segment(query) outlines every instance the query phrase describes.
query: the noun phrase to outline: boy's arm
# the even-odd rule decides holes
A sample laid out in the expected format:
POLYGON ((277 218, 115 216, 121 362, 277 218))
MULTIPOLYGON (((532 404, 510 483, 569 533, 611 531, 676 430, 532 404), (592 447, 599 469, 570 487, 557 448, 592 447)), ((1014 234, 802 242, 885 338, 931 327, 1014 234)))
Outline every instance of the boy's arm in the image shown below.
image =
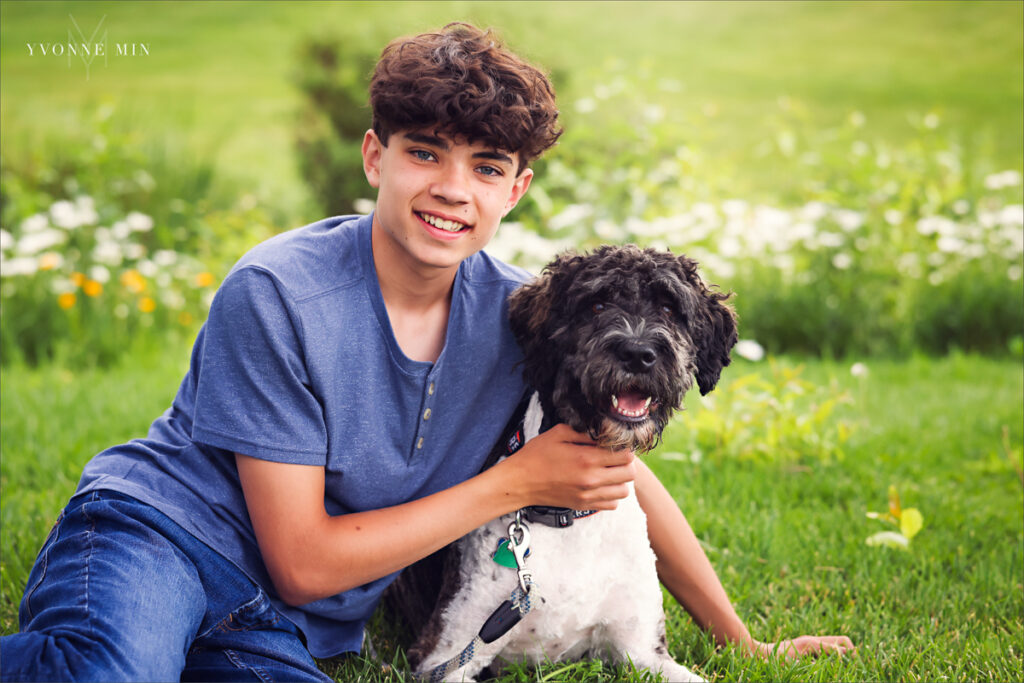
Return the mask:
POLYGON ((359 586, 410 565, 491 520, 527 505, 541 504, 588 509, 613 509, 628 492, 627 482, 635 477, 634 455, 628 451, 614 452, 587 445, 588 439, 561 424, 527 443, 520 451, 477 476, 447 490, 394 507, 336 516, 327 515, 324 505, 325 474, 322 467, 271 462, 236 454, 236 462, 249 513, 264 562, 281 599, 292 605, 304 604, 359 586))
POLYGON ((651 470, 637 459, 636 493, 647 518, 649 539, 657 558, 658 575, 664 585, 700 627, 710 631, 718 644, 737 643, 746 653, 768 656, 777 650, 792 658, 805 654, 835 651, 841 654, 854 649, 851 640, 845 636, 805 636, 776 643, 763 643, 754 639, 735 611, 722 585, 680 508, 651 470))

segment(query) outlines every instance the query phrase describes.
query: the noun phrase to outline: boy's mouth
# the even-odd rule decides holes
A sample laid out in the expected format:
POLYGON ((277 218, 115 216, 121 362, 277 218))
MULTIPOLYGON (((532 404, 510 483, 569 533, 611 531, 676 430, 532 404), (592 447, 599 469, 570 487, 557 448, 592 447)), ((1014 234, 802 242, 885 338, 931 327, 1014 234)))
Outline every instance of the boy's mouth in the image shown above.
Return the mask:
POLYGON ((452 220, 444 219, 440 217, 425 213, 419 212, 415 213, 421 220, 438 229, 450 233, 457 233, 469 228, 471 226, 452 220))

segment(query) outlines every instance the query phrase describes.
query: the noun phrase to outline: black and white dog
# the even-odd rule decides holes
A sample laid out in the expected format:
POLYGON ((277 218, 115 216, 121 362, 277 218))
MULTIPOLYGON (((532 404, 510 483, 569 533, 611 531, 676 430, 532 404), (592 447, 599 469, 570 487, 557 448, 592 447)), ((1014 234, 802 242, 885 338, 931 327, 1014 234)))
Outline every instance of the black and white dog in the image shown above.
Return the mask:
MULTIPOLYGON (((679 410, 695 376, 702 395, 713 389, 737 339, 734 313, 723 303, 728 296, 709 289, 698 275, 695 260, 652 249, 604 246, 587 255, 562 254, 535 281, 520 288, 510 297, 510 324, 524 352, 524 378, 535 391, 515 440, 528 439, 557 422, 564 422, 606 447, 647 452, 655 446, 673 411, 679 410)), ((497 519, 461 539, 452 547, 439 600, 408 655, 418 674, 444 680, 471 680, 495 659, 545 662, 596 656, 648 668, 670 682, 703 680, 667 654, 662 596, 643 512, 630 485, 630 495, 615 509, 575 520, 570 510, 551 526, 552 510, 524 510, 531 545, 526 561, 533 578, 525 610, 515 596, 520 583, 514 562, 498 563, 502 539, 512 534, 513 515, 497 519), (489 643, 476 636, 491 616, 518 624, 489 643), (511 596, 518 612, 511 621, 494 610, 511 596)))

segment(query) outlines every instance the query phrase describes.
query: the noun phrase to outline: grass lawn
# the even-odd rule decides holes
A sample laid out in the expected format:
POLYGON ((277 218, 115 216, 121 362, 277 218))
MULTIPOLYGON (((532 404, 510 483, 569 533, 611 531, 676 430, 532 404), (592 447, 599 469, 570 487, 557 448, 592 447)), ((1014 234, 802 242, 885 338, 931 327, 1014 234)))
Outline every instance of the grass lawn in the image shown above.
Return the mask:
MULTIPOLYGON (((301 96, 295 85, 298 46, 309 36, 331 36, 376 53, 392 37, 462 20, 496 27, 511 45, 555 74, 566 124, 572 127, 576 99, 590 97, 608 76, 609 59, 622 62, 628 74, 646 65, 672 87, 647 94, 663 106, 714 114, 708 140, 698 142, 709 156, 726 158, 739 170, 737 183, 779 183, 756 153, 757 144, 776 135, 771 125, 783 97, 806 108, 810 125, 836 126, 855 110, 866 114, 865 137, 899 141, 910 133, 907 116, 938 115, 941 124, 1006 168, 1021 168, 1024 7, 1021 2, 506 2, 175 2, 4 2, 0 10, 0 95, 5 154, 38 145, 51 131, 72 131, 81 126, 83 108, 114 104, 117 121, 215 156, 221 168, 261 189, 274 203, 289 202, 303 193, 293 158, 292 143, 301 96), (89 66, 65 58, 29 53, 28 44, 68 41, 72 15, 87 37, 99 25, 111 44, 148 44, 148 56, 110 56, 89 66)), ((679 144, 692 144, 691 131, 679 131, 679 144)))
MULTIPOLYGON (((788 665, 747 660, 731 650, 716 650, 669 597, 667 601, 670 652, 679 660, 711 680, 971 680, 998 681, 1021 680, 1024 631, 1024 543, 1022 485, 1011 459, 1019 464, 1024 426, 1024 373, 1019 360, 995 360, 957 355, 945 359, 871 360, 867 378, 851 377, 848 364, 810 360, 801 376, 821 386, 834 381, 855 399, 835 415, 853 426, 843 460, 822 460, 811 453, 790 462, 745 461, 708 454, 694 463, 683 449, 682 421, 673 422, 662 446, 647 459, 676 497, 703 543, 737 608, 757 638, 772 639, 810 633, 848 634, 860 647, 857 658, 810 660, 788 665), (905 507, 917 507, 925 523, 906 551, 866 546, 865 538, 887 527, 864 513, 886 510, 888 485, 897 485, 905 507)), ((5 634, 15 630, 17 605, 35 553, 75 483, 85 461, 103 447, 141 434, 171 400, 188 357, 185 349, 135 353, 121 365, 105 371, 71 371, 56 367, 2 369, 2 543, 0 623, 5 634)), ((628 670, 584 664, 511 673, 514 680, 644 680, 628 670)), ((341 680, 410 680, 407 671, 355 658, 325 665, 341 680)), ((726 373, 717 392, 729 393, 731 381, 751 372, 768 375, 768 365, 738 361, 726 373)), ((378 649, 385 662, 403 661, 385 637, 378 636, 378 649)), ((693 395, 691 411, 704 410, 693 395)))

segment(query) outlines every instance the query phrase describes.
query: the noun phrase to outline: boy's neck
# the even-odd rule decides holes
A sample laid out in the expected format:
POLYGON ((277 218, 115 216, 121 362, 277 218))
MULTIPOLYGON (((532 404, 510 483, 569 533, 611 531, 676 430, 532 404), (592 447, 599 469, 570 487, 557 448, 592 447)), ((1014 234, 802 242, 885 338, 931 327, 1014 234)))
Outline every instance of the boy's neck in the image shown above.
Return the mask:
POLYGON ((448 268, 433 267, 416 261, 410 258, 408 252, 396 247, 376 226, 371 232, 372 256, 379 284, 385 303, 399 307, 405 310, 430 309, 442 302, 450 301, 451 293, 459 265, 448 268))
POLYGON ((411 261, 405 251, 397 248, 375 228, 371 233, 373 258, 381 293, 395 340, 405 355, 412 360, 434 363, 442 352, 446 338, 453 286, 458 267, 438 268, 411 261))

